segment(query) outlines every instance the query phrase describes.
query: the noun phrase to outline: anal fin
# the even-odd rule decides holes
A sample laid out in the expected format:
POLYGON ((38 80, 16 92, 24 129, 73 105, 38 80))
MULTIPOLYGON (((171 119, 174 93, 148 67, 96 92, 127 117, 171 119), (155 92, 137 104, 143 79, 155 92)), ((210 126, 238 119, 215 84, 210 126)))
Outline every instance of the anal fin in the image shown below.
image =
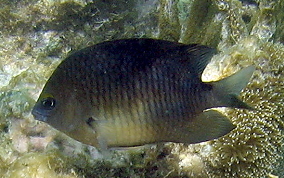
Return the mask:
POLYGON ((235 128, 235 127, 227 117, 223 115, 219 112, 214 110, 207 110, 209 111, 205 111, 198 115, 188 124, 186 129, 189 131, 183 133, 188 133, 183 138, 186 140, 182 142, 193 143, 198 143, 211 140, 216 139, 227 134, 232 130, 235 128))

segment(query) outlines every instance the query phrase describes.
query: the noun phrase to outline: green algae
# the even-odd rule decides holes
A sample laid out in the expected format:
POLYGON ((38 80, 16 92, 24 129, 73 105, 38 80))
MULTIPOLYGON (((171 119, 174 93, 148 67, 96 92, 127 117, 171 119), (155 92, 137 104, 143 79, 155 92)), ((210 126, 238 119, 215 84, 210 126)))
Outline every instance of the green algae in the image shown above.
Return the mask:
POLYGON ((283 168, 283 114, 284 83, 283 68, 284 50, 283 41, 283 10, 284 6, 282 1, 255 1, 251 3, 235 0, 201 1, 197 0, 191 1, 186 0, 134 1, 119 2, 110 0, 104 1, 63 0, 59 1, 38 0, 28 1, 11 1, 1 0, 0 19, 1 34, 0 51, 0 154, 0 177, 26 177, 34 175, 42 176, 39 170, 51 177, 266 177, 270 174, 284 176, 283 168), (119 151, 110 152, 110 159, 101 159, 102 155, 86 146, 66 138, 61 134, 33 120, 30 111, 41 89, 51 73, 63 58, 67 56, 69 52, 106 40, 132 37, 152 37, 187 43, 199 43, 215 47, 220 50, 206 70, 204 75, 207 80, 216 80, 228 76, 241 68, 252 64, 257 67, 252 80, 241 96, 243 100, 253 105, 258 111, 250 111, 226 109, 221 111, 230 118, 237 128, 228 135, 217 140, 195 145, 169 144, 149 147, 135 151, 119 151))

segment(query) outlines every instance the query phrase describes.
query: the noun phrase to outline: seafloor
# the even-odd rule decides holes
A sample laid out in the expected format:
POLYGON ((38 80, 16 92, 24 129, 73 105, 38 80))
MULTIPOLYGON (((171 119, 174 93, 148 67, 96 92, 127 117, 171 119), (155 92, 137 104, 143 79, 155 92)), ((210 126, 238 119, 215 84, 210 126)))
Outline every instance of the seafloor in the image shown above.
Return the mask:
POLYGON ((284 177, 283 143, 284 69, 284 1, 276 0, 143 0, 130 0, 124 1, 106 0, 0 0, 0 146, 0 177, 9 178, 53 178, 132 177, 152 177, 237 178, 284 177), (132 37, 148 37, 188 43, 198 43, 217 48, 218 52, 203 74, 203 81, 211 81, 226 77, 244 67, 251 65, 257 66, 249 86, 241 93, 241 99, 255 107, 255 111, 236 109, 220 109, 220 111, 229 117, 236 126, 234 130, 220 139, 192 145, 170 143, 144 147, 132 150, 110 151, 105 158, 94 148, 76 142, 43 123, 36 122, 31 115, 31 110, 42 88, 56 66, 72 51, 104 41, 132 37))

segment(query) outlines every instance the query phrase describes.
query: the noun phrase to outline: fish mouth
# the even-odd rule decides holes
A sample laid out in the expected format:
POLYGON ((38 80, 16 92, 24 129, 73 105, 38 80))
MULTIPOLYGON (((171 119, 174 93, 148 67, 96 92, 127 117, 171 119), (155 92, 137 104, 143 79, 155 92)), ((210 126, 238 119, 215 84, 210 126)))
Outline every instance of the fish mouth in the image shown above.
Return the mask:
POLYGON ((46 122, 47 120, 47 116, 44 115, 40 113, 35 109, 33 109, 32 112, 31 112, 34 117, 35 120, 46 122))

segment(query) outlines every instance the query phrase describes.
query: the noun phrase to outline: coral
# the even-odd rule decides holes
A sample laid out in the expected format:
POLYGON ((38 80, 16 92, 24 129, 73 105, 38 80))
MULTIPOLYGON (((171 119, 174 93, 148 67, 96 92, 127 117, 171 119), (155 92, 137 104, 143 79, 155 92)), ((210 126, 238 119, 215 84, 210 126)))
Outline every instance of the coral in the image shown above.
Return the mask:
POLYGON ((284 176, 283 168, 284 160, 283 132, 284 124, 283 118, 284 78, 283 74, 284 66, 283 1, 269 0, 270 1, 222 0, 213 1, 207 0, 151 0, 147 1, 141 0, 136 1, 132 0, 118 2, 114 0, 99 1, 79 0, 68 0, 52 1, 48 0, 18 1, 0 0, 1 4, 0 15, 1 39, 0 46, 0 177, 51 177, 196 177, 263 177, 284 176), (255 107, 256 111, 218 108, 218 110, 229 117, 237 127, 227 135, 219 139, 199 144, 189 145, 168 143, 164 145, 148 146, 139 149, 122 151, 111 151, 105 155, 100 154, 96 149, 77 142, 65 136, 44 124, 36 122, 31 116, 30 111, 41 89, 52 72, 60 62, 70 52, 106 40, 133 37, 152 37, 187 43, 199 43, 217 48, 220 52, 215 55, 203 74, 203 81, 217 80, 225 77, 248 65, 255 65, 256 69, 249 85, 241 94, 241 99, 255 107))
POLYGON ((159 14, 159 30, 160 30, 159 34, 159 38, 171 41, 178 41, 180 38, 180 34, 181 26, 179 22, 178 5, 177 7, 178 1, 179 0, 162 0, 160 1, 159 14))
POLYGON ((284 14, 282 13, 278 13, 281 12, 284 7, 284 2, 282 1, 280 2, 279 2, 275 8, 276 9, 273 14, 272 14, 276 21, 275 25, 277 26, 275 33, 273 35, 275 40, 280 42, 283 43, 284 43, 284 33, 282 29, 284 28, 284 23, 283 18, 284 20, 284 14))
POLYGON ((222 26, 222 22, 224 17, 216 14, 218 10, 215 4, 208 0, 201 0, 199 1, 180 1, 179 5, 180 12, 180 16, 181 24, 182 28, 180 41, 184 43, 197 43, 215 47, 219 44, 219 37, 221 32, 222 26), (190 12, 190 15, 187 13, 190 12))
POLYGON ((60 155, 59 156, 57 152, 53 151, 54 152, 41 153, 43 154, 35 153, 28 153, 20 157, 12 163, 9 167, 7 171, 4 175, 5 178, 11 178, 18 177, 16 178, 36 177, 47 178, 51 177, 64 178, 76 178, 77 176, 76 174, 71 172, 67 174, 68 173, 62 173, 61 170, 63 169, 64 165, 64 161, 60 155))
POLYGON ((266 177, 270 173, 284 174, 277 171, 278 161, 284 159, 281 155, 283 152, 283 100, 284 96, 283 91, 284 87, 282 69, 283 71, 283 44, 275 42, 269 42, 274 36, 276 29, 275 24, 276 20, 271 14, 279 14, 281 16, 279 9, 280 2, 272 1, 249 4, 243 3, 239 1, 219 1, 215 3, 219 9, 221 14, 225 13, 228 18, 223 21, 221 36, 222 37, 218 43, 219 54, 215 56, 212 62, 207 68, 203 75, 203 79, 208 81, 217 80, 231 74, 239 69, 252 64, 258 67, 255 73, 252 80, 243 93, 242 97, 247 103, 251 103, 256 109, 256 111, 221 109, 219 110, 229 117, 237 127, 227 135, 219 139, 203 144, 192 145, 184 151, 172 149, 172 154, 181 159, 180 164, 177 166, 189 175, 193 177, 266 177), (205 168, 198 172, 193 171, 199 170, 198 166, 205 168), (184 162, 188 162, 188 166, 184 166, 184 162), (261 9, 256 11, 256 6, 261 9), (180 155, 187 155, 183 157, 180 155))
MULTIPOLYGON (((283 147, 283 134, 281 130, 284 127, 282 118, 283 98, 283 76, 276 73, 276 75, 271 73, 272 69, 268 69, 269 67, 273 68, 273 65, 265 64, 261 67, 259 67, 260 72, 256 72, 254 79, 248 88, 245 92, 244 99, 249 103, 254 103, 255 111, 233 111, 227 112, 228 115, 232 117, 233 123, 238 126, 228 135, 212 143, 213 148, 215 149, 212 155, 212 166, 214 167, 213 171, 219 172, 218 176, 227 177, 263 177, 274 170, 277 161, 280 157, 279 153, 283 147)), ((270 60, 271 61, 275 61, 275 59, 270 60)))

